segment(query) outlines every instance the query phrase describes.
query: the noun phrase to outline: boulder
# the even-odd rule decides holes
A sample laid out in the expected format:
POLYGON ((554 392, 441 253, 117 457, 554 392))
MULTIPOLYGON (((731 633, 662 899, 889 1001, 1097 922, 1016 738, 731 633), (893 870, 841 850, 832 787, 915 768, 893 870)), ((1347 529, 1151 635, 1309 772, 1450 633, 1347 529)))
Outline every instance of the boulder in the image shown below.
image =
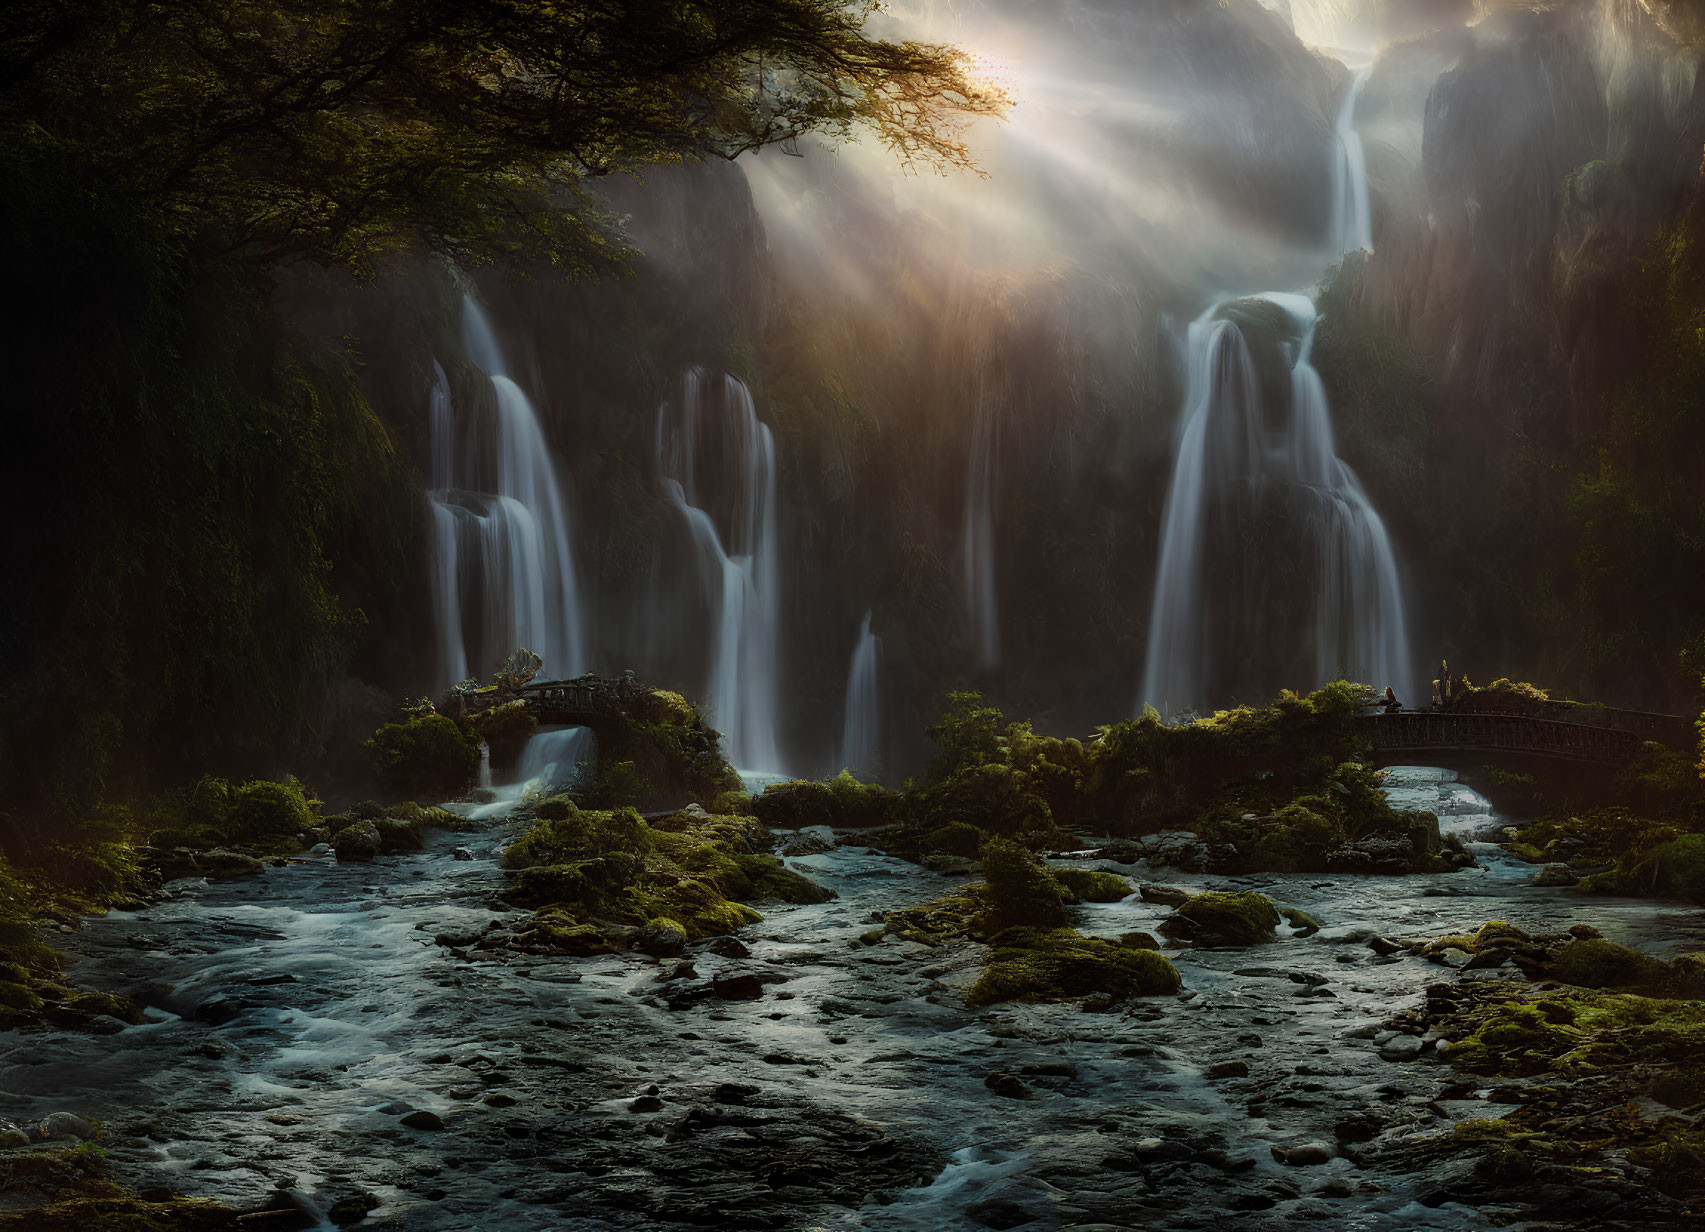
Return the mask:
POLYGON ((370 820, 360 820, 352 823, 337 833, 332 844, 339 861, 353 861, 370 860, 379 855, 382 847, 382 838, 376 825, 370 820))
POLYGON ((1580 879, 1565 863, 1555 862, 1542 865, 1531 880, 1534 886, 1566 888, 1576 886, 1580 879))
POLYGON ((1185 940, 1202 945, 1246 946, 1274 940, 1279 914, 1270 899, 1258 893, 1232 893, 1210 891, 1192 896, 1158 927, 1161 934, 1175 940, 1185 940))
POLYGON ((89 1141, 96 1137, 97 1131, 94 1125, 78 1115, 67 1112, 55 1112, 43 1118, 37 1126, 37 1132, 42 1139, 57 1141, 89 1141))
POLYGON ((682 954, 687 942, 687 934, 680 924, 669 918, 656 918, 647 922, 639 931, 633 942, 633 948, 655 957, 666 957, 682 954))

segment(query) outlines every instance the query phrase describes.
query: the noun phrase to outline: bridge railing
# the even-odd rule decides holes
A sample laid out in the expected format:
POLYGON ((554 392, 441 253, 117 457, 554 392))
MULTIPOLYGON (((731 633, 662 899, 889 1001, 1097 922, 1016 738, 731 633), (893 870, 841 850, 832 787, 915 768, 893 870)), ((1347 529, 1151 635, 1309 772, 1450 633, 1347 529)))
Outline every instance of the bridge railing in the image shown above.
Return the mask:
POLYGON ((1368 725, 1376 751, 1440 749, 1505 750, 1590 760, 1621 761, 1637 753, 1643 742, 1637 734, 1621 729, 1509 715, 1436 712, 1420 712, 1369 716, 1363 721, 1368 725))

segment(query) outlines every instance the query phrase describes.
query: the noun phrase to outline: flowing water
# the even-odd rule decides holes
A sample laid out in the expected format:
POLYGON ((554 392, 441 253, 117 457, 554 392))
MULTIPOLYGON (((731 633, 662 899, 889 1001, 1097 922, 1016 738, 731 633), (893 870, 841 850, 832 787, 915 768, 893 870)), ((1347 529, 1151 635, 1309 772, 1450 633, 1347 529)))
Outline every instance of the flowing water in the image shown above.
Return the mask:
MULTIPOLYGON (((1285 645, 1265 652, 1284 672, 1312 673, 1311 685, 1344 678, 1394 686, 1400 698, 1412 697, 1413 673, 1401 580, 1391 536, 1353 471, 1337 454, 1327 392, 1311 360, 1318 315, 1309 295, 1264 292, 1220 299, 1190 325, 1185 341, 1185 399, 1178 447, 1164 512, 1139 710, 1146 702, 1170 715, 1232 695, 1239 667, 1231 661, 1279 618, 1313 631, 1311 654, 1287 656, 1285 645), (1261 325, 1289 368, 1288 384, 1277 392, 1266 382, 1246 331, 1252 321, 1261 325), (1273 520, 1274 511, 1293 528, 1281 551, 1266 542, 1253 560, 1245 535, 1249 523, 1273 520), (1287 611, 1273 595, 1281 578, 1295 569, 1309 577, 1303 611, 1287 611)), ((1366 71, 1356 76, 1340 113, 1332 167, 1334 257, 1372 245, 1365 163, 1353 116, 1366 71)))
POLYGON ((656 428, 656 463, 665 496, 681 515, 689 531, 712 629, 707 697, 710 721, 724 734, 729 760, 744 771, 779 773, 786 771, 777 741, 781 571, 778 558, 776 453, 773 433, 759 419, 748 387, 732 375, 725 375, 715 390, 707 389, 707 373, 695 367, 685 374, 680 400, 659 407, 656 428))
POLYGON ((587 659, 568 506, 552 453, 532 401, 513 378, 490 321, 470 295, 463 300, 463 340, 468 357, 490 380, 494 414, 464 428, 474 447, 461 451, 447 376, 436 360, 430 398, 433 490, 429 494, 433 512, 434 548, 433 593, 438 641, 438 686, 447 688, 473 672, 488 676, 511 651, 523 646, 539 653, 549 674, 566 679, 586 669, 587 659), (478 612, 473 645, 464 608, 478 612))
MULTIPOLYGON (((1226 879, 1128 867, 1130 875, 1178 884, 1251 887, 1320 916, 1324 930, 1249 949, 1174 952, 1185 992, 1092 1014, 1059 1005, 966 1009, 954 994, 977 970, 980 946, 856 945, 874 913, 934 896, 962 880, 869 852, 854 832, 826 853, 788 861, 840 893, 824 905, 772 908, 743 934, 749 957, 692 948, 692 973, 635 954, 576 960, 478 948, 485 930, 519 918, 494 900, 509 823, 498 815, 485 833, 437 835, 424 852, 347 865, 322 852, 252 879, 178 884, 176 896, 145 911, 113 914, 64 939, 76 980, 129 993, 149 1008, 149 1022, 108 1038, 56 1031, 4 1035, 0 1114, 24 1119, 67 1108, 107 1122, 109 1160, 130 1181, 254 1201, 283 1190, 313 1212, 358 1191, 377 1203, 365 1226, 423 1232, 741 1228, 970 1232, 993 1225, 1045 1232, 1082 1224, 1167 1228, 1238 1228, 1475 1229, 1497 1226, 1492 1213, 1417 1204, 1430 1178, 1341 1157, 1313 1169, 1277 1165, 1268 1148, 1331 1138, 1336 1120, 1377 1106, 1396 1118, 1381 1145, 1509 1109, 1479 1100, 1434 1104, 1448 1073, 1435 1061, 1383 1062, 1370 1036, 1384 1017, 1416 1003, 1428 983, 1457 976, 1414 957, 1378 958, 1361 936, 1431 937, 1499 918, 1539 931, 1581 922, 1662 956, 1705 947, 1698 911, 1649 901, 1586 898, 1529 884, 1531 871, 1483 840, 1470 843, 1483 867, 1435 876, 1268 875, 1226 879), (706 981, 727 972, 759 975, 762 1000, 705 998, 706 981), (1032 1098, 1000 1099, 983 1082, 996 1072, 1020 1076, 1032 1098), (444 1118, 438 1133, 402 1128, 400 1116, 424 1108, 444 1118), (1244 1060, 1248 1077, 1209 1078, 1213 1064, 1244 1060), (1229 1169, 1203 1162, 1215 1152, 1252 1163, 1229 1169), (1350 1197, 1314 1196, 1333 1180, 1348 1183, 1350 1197)), ((1431 806, 1447 831, 1483 837, 1502 820, 1448 772, 1410 767, 1388 783, 1400 806, 1431 806)), ((1167 910, 1135 898, 1077 909, 1080 928, 1101 935, 1154 928, 1167 910)))
POLYGON ((847 769, 875 775, 882 770, 881 743, 881 695, 882 639, 871 631, 872 613, 866 612, 849 666, 839 765, 835 769, 847 769))

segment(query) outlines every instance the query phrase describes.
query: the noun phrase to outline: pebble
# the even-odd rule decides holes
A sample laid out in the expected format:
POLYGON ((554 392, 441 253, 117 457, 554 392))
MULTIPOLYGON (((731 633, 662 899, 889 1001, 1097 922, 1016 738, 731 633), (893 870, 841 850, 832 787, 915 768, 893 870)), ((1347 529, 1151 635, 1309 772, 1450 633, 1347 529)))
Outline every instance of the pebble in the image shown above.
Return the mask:
POLYGON ((1004 1073, 996 1073, 985 1077, 984 1086, 997 1096, 1014 1099, 1028 1099, 1032 1097, 1029 1088, 1015 1075, 1004 1073))
POLYGON ((423 1131, 439 1131, 445 1128, 444 1122, 437 1114, 424 1110, 418 1110, 401 1117, 401 1124, 408 1128, 423 1131))
POLYGON ((753 1000, 761 998, 763 994, 763 985, 757 976, 749 973, 739 974, 715 977, 711 985, 712 991, 717 998, 724 1000, 753 1000))
POLYGON ((1240 1061, 1232 1061, 1212 1065, 1207 1072, 1207 1078, 1212 1079, 1239 1078, 1248 1076, 1250 1071, 1247 1063, 1240 1061))
POLYGON ((457 861, 471 861, 475 858, 473 852, 466 847, 456 847, 452 853, 453 859, 457 861))

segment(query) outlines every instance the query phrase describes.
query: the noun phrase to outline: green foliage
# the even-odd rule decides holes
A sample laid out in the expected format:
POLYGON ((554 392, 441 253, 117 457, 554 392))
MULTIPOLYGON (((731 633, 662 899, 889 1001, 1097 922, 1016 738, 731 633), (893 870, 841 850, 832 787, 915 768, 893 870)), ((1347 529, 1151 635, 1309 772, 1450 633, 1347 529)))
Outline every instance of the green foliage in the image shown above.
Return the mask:
POLYGON ((224 826, 234 837, 251 840, 271 836, 293 836, 313 827, 315 820, 310 801, 301 783, 292 777, 280 782, 254 781, 245 784, 232 793, 230 809, 224 826))
POLYGON ((719 815, 754 815, 752 806, 753 798, 749 793, 743 790, 719 792, 712 802, 709 811, 719 815))
POLYGON ((463 795, 474 786, 478 775, 479 756, 477 746, 448 718, 437 714, 382 726, 364 745, 374 774, 386 791, 397 796, 449 799, 463 795))
POLYGON ((584 801, 588 807, 607 809, 643 805, 652 799, 654 792, 651 784, 632 760, 599 763, 591 788, 585 793, 584 801))
POLYGON ((1033 927, 1047 929, 1062 927, 1067 921, 1059 884, 1041 859, 1019 844, 997 837, 985 839, 980 852, 982 870, 987 887, 987 901, 996 927, 1033 927))
POLYGON ((812 825, 854 827, 880 825, 886 820, 893 806, 894 794, 879 786, 862 783, 845 770, 828 782, 800 780, 774 784, 749 801, 749 811, 770 827, 792 829, 812 825))
POLYGON ((1111 1002, 1134 996, 1166 995, 1178 992, 1181 981, 1171 962, 1152 950, 1084 936, 1069 928, 1029 927, 1007 929, 993 939, 995 950, 984 971, 965 997, 968 1005, 981 1006, 1010 1001, 1039 1002, 1069 1002, 1099 994, 1111 1002))
POLYGON ((870 6, 844 0, 717 0, 684 8, 537 4, 430 5, 404 0, 215 0, 211 5, 175 0, 139 7, 113 0, 84 3, 73 23, 55 0, 16 0, 0 28, 0 119, 10 124, 9 140, 66 146, 103 165, 155 204, 185 239, 270 262, 293 254, 367 274, 391 250, 423 246, 465 263, 546 261, 575 270, 608 267, 621 247, 604 230, 585 187, 587 178, 685 157, 728 156, 807 131, 868 132, 905 158, 964 166, 970 158, 958 136, 961 117, 1003 111, 1005 97, 967 76, 964 59, 946 48, 873 40, 863 30, 870 6))

